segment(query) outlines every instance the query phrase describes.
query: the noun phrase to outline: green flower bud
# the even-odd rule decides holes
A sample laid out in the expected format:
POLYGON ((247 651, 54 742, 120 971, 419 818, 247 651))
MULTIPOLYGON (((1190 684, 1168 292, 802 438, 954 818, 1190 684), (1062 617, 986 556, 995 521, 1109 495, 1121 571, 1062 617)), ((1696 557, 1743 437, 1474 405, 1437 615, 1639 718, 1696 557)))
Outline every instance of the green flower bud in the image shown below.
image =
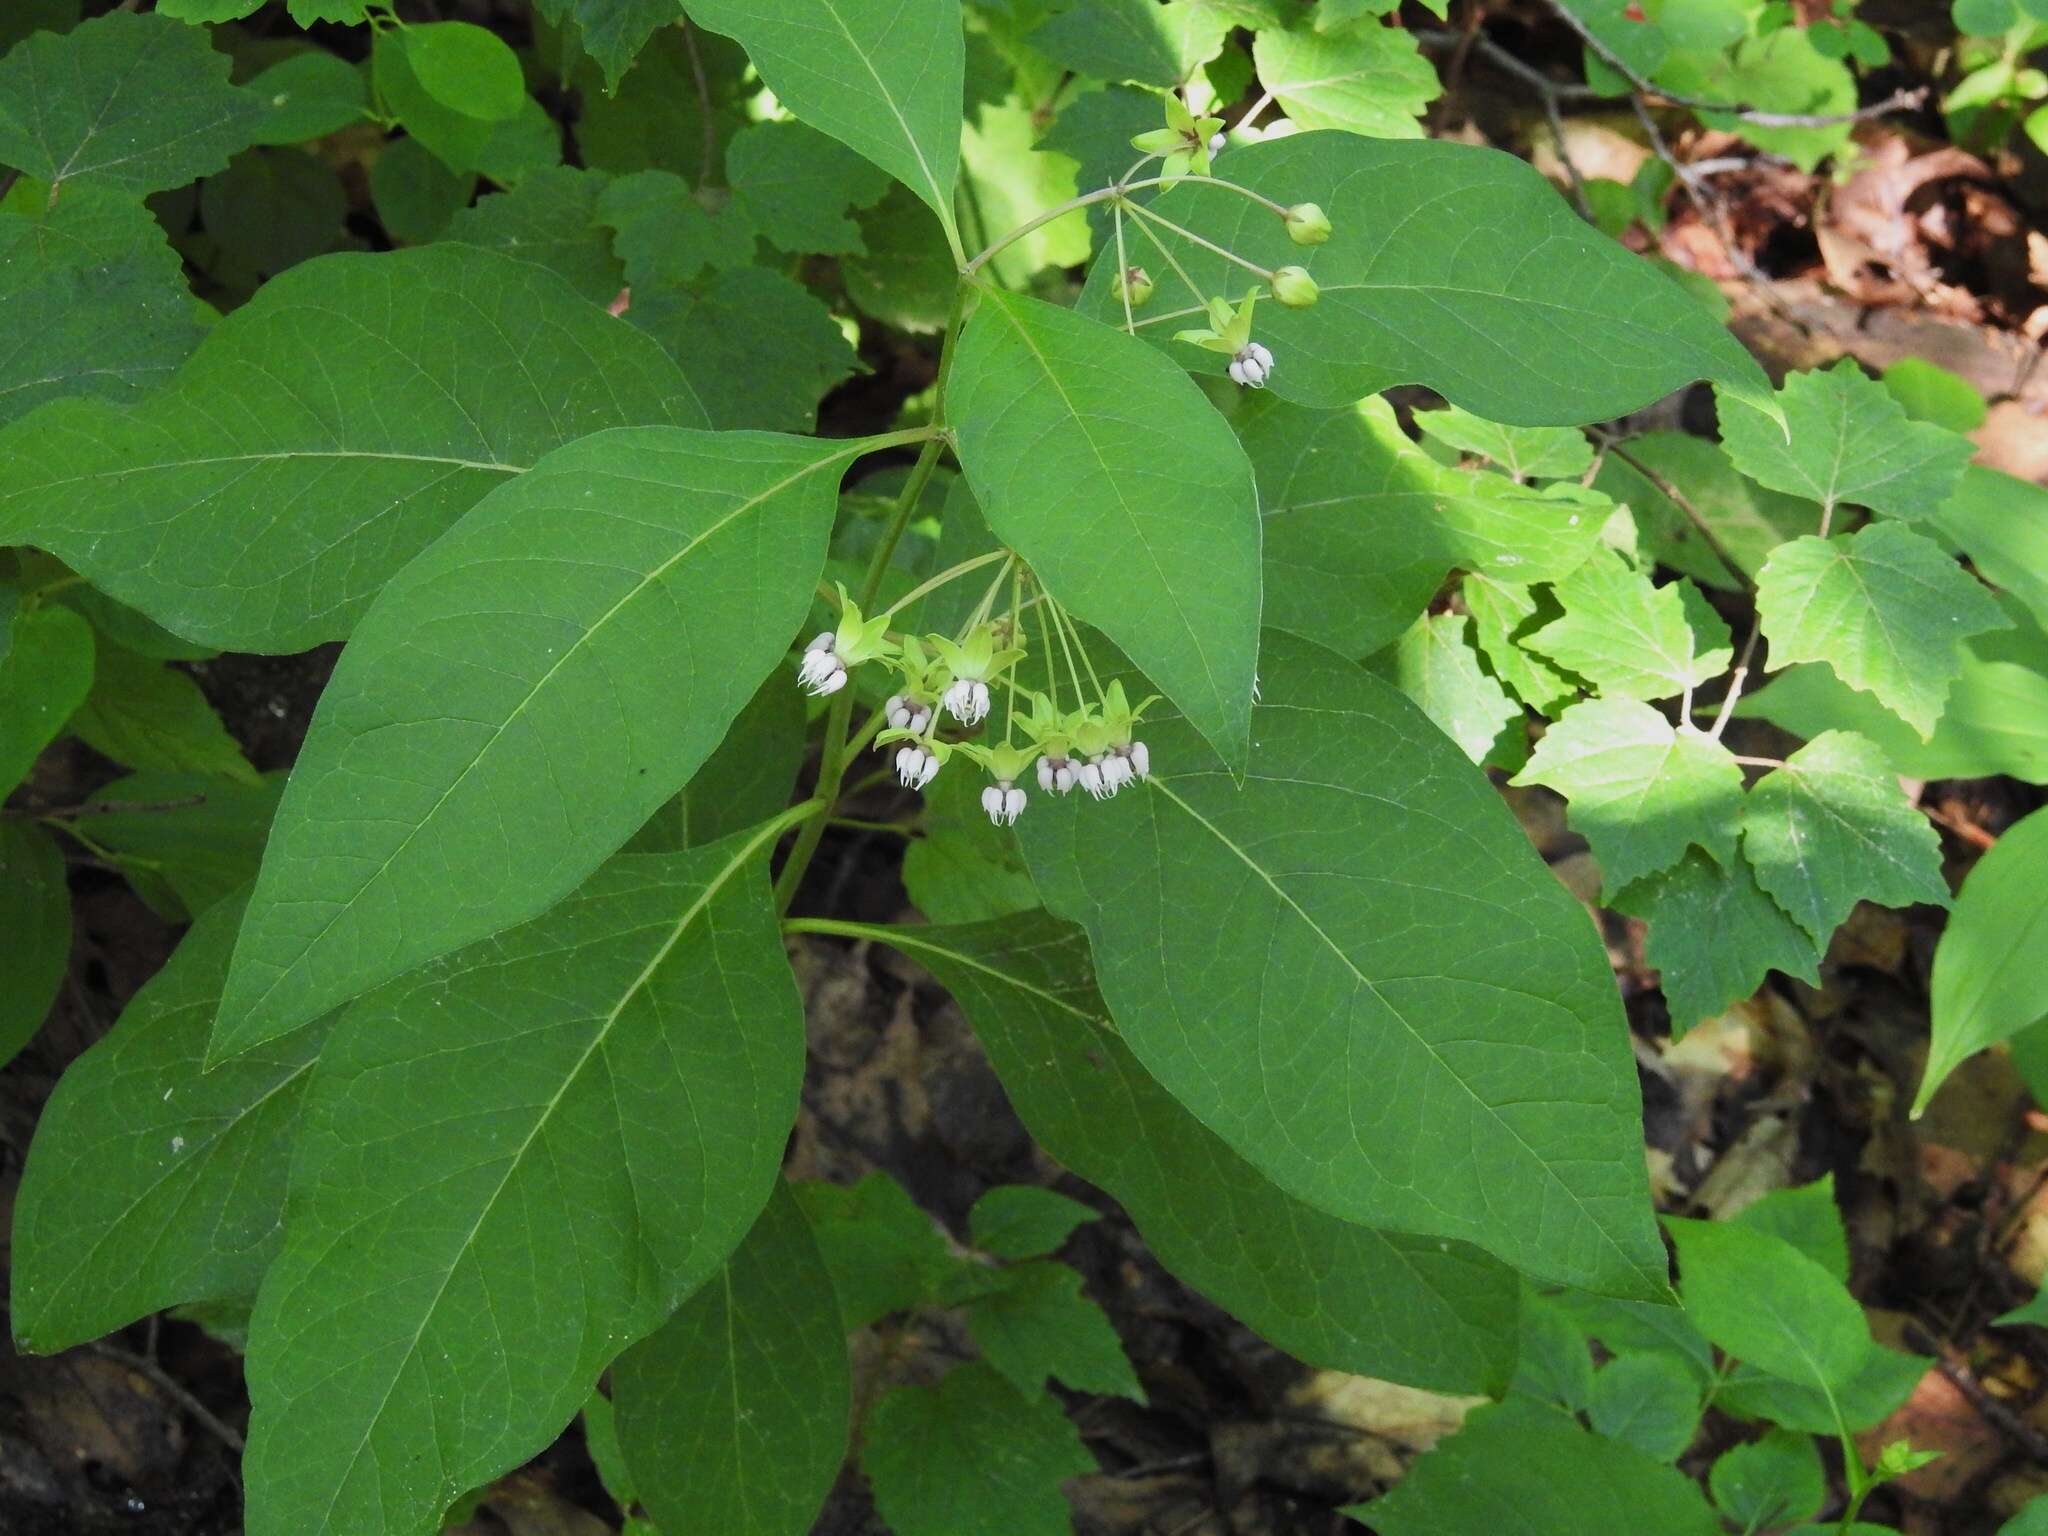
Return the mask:
POLYGON ((1132 266, 1124 269, 1115 277, 1114 284, 1115 297, 1126 300, 1135 308, 1143 306, 1154 293, 1154 283, 1143 267, 1132 266))
POLYGON ((1301 203, 1287 209, 1282 218, 1293 243, 1306 246, 1319 245, 1329 240, 1332 228, 1329 220, 1319 205, 1312 203, 1301 203))
POLYGON ((1313 305, 1319 297, 1318 287, 1308 272, 1300 266, 1291 265, 1276 270, 1272 275, 1272 294, 1281 304, 1288 307, 1303 308, 1313 305))

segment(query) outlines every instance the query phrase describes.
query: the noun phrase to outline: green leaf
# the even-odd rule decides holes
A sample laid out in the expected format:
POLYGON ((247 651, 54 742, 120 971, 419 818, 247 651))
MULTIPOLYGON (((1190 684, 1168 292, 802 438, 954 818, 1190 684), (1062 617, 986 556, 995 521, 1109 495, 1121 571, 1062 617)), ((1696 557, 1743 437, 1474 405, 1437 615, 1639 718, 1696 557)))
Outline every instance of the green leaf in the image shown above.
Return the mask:
POLYGON ((1265 393, 1242 405, 1234 422, 1256 473, 1262 521, 1267 623, 1353 656, 1368 655, 1398 637, 1424 610, 1451 570, 1460 568, 1515 582, 1559 579, 1581 563, 1593 546, 1600 520, 1579 503, 1545 497, 1494 475, 1444 468, 1408 439, 1384 398, 1336 411, 1309 411, 1265 393))
POLYGON ((613 247, 624 265, 627 282, 637 288, 667 283, 690 283, 707 271, 723 271, 748 265, 754 254, 755 232, 735 206, 713 214, 680 177, 664 170, 646 170, 612 180, 599 199, 598 218, 618 231, 613 247))
POLYGON ((1592 448, 1582 433, 1564 428, 1502 426, 1454 406, 1413 414, 1417 427, 1426 435, 1461 452, 1490 460, 1515 479, 1577 477, 1593 466, 1592 448))
POLYGON ((604 173, 567 167, 557 167, 538 172, 513 189, 485 197, 453 216, 445 238, 483 247, 556 273, 590 302, 608 306, 618 298, 625 282, 623 267, 612 252, 612 232, 598 221, 598 206, 610 179, 604 173))
POLYGON ((2009 624, 1987 592, 1929 539, 1902 524, 1880 521, 1850 535, 1799 538, 1775 551, 1758 577, 1758 607, 1773 664, 1824 660, 1844 682, 1875 697, 1929 740, 1941 715, 1951 684, 1962 669, 1961 646, 1973 636, 2009 624))
POLYGON ((61 557, 94 584, 180 634, 225 648, 288 652, 346 634, 386 580, 481 497, 563 443, 610 426, 705 421, 687 383, 657 346, 576 297, 553 275, 470 246, 445 245, 383 255, 338 254, 307 263, 275 280, 217 327, 168 386, 129 411, 85 399, 52 402, 0 434, 0 541, 35 544, 61 557))
POLYGON ((1931 1044, 1913 1112, 1919 1116, 1949 1073, 1965 1058, 2048 1018, 2048 972, 2038 962, 2048 938, 2048 890, 2041 873, 2048 865, 2048 812, 2036 811, 2005 831, 1979 861, 1965 881, 1935 951, 1931 984, 1931 1044))
POLYGON ((0 17, 0 53, 10 50, 21 40, 38 31, 62 33, 76 26, 80 20, 81 0, 17 0, 0 17))
POLYGON ((1372 1375, 1446 1392, 1497 1392, 1505 1385, 1515 1349, 1515 1277, 1467 1245, 1381 1232, 1330 1217, 1281 1192, 1155 1083, 1107 1024, 1081 931, 1036 913, 973 926, 888 928, 871 934, 924 964, 960 1002, 1018 1114, 1050 1155, 1121 1203, 1161 1262, 1277 1346, 1315 1365, 1372 1375))
POLYGON ((1066 69, 1091 78, 1167 87, 1178 86, 1198 60, 1183 60, 1175 43, 1168 9, 1156 0, 1093 0, 1056 12, 1028 35, 1028 42, 1066 69))
MULTIPOLYGON (((1590 230, 1538 171, 1505 153, 1439 141, 1374 140, 1352 134, 1302 133, 1230 150, 1229 177, 1284 205, 1312 199, 1326 211, 1335 232, 1326 244, 1306 250, 1293 244, 1278 218, 1248 199, 1187 181, 1156 201, 1160 212, 1263 267, 1303 264, 1321 289, 1312 309, 1260 308, 1256 328, 1277 359, 1269 388, 1300 404, 1337 408, 1400 383, 1422 383, 1489 421, 1524 425, 1575 425, 1625 414, 1704 376, 1763 403, 1771 400, 1762 370, 1706 309, 1657 268, 1590 230)), ((1165 233, 1183 266, 1211 292, 1239 292, 1245 275, 1213 254, 1165 233)), ((1095 263, 1083 305, 1093 315, 1122 317, 1110 288, 1114 256, 1095 263)), ((1221 372, 1225 360, 1169 343, 1167 325, 1140 331, 1183 361, 1221 372)))
POLYGON ((252 787, 261 781, 191 675, 104 643, 97 648, 92 689, 68 728, 91 747, 113 761, 137 770, 214 775, 252 787))
POLYGON ((359 66, 317 47, 307 47, 266 68, 247 83, 245 90, 262 104, 266 113, 252 142, 269 145, 298 144, 339 131, 363 119, 370 109, 365 74, 359 66))
POLYGON ((491 495, 389 584, 355 634, 323 695, 282 804, 250 906, 214 1046, 222 1056, 258 1043, 434 956, 540 913, 580 882, 692 776, 785 650, 807 612, 825 554, 841 471, 864 443, 653 428, 598 434, 570 444, 491 495))
MULTIPOLYGON (((1608 696, 1648 700, 1678 695, 1719 675, 1733 658, 1724 624, 1713 634, 1696 634, 1684 595, 1689 587, 1682 579, 1659 588, 1612 550, 1601 549, 1554 588, 1564 615, 1530 635, 1528 646, 1590 682, 1608 696)), ((1698 608, 1711 619, 1711 609, 1698 608)))
POLYGON ((1526 638, 1560 612, 1550 594, 1539 595, 1526 586, 1503 583, 1468 574, 1459 591, 1473 619, 1474 642, 1496 676, 1531 709, 1554 717, 1581 695, 1581 686, 1525 647, 1526 638))
POLYGON ((1011 830, 993 825, 978 801, 983 781, 964 773, 943 775, 924 792, 922 834, 905 849, 902 871, 905 890, 912 903, 931 921, 942 923, 978 922, 1034 909, 1041 904, 1011 830))
POLYGON ((1927 1374, 1928 1360, 1867 1342, 1852 1374, 1829 1395, 1816 1387, 1799 1385, 1748 1366, 1739 1366, 1725 1378, 1715 1397, 1716 1406, 1732 1417, 1761 1419, 1810 1433, 1836 1435, 1843 1423, 1852 1431, 1882 1422, 1900 1407, 1927 1374))
POLYGON ((197 344, 202 333, 179 259, 149 211, 129 195, 88 185, 65 188, 60 196, 11 197, 0 209, 0 300, 10 317, 6 336, 0 340, 0 425, 48 400, 71 394, 128 402, 161 385, 197 344))
POLYGON ((908 186, 934 212, 957 250, 952 201, 957 178, 964 89, 965 45, 957 0, 692 0, 692 21, 739 41, 780 103, 803 121, 843 142, 908 186))
POLYGON ((583 1426, 585 1447, 607 1493, 622 1512, 631 1508, 637 1501, 638 1496, 619 1445, 615 1412, 611 1400, 599 1391, 593 1391, 580 1415, 583 1426))
POLYGON ((1475 763, 1484 763, 1507 723, 1521 718, 1521 708, 1494 677, 1483 671, 1469 638, 1470 620, 1466 615, 1445 613, 1425 616, 1372 662, 1371 669, 1406 695, 1475 763))
POLYGON ((474 175, 453 173, 418 140, 409 137, 395 140, 382 147, 368 172, 369 187, 378 218, 392 239, 408 243, 425 243, 442 237, 455 215, 468 206, 477 188, 474 175))
MULTIPOLYGON (((69 966, 72 935, 72 909, 65 863, 60 849, 44 829, 23 821, 0 820, 0 930, 9 935, 6 962, 0 973, 0 1067, 12 1059, 39 1030, 57 996, 69 966)), ((13 1309, 17 1336, 23 1334, 22 1311, 18 1298, 13 1309)), ((14 1260, 14 1275, 22 1274, 26 1259, 18 1254, 14 1260)))
POLYGON ((1953 432, 1968 434, 1984 425, 1989 409, 1976 388, 1953 372, 1927 360, 1909 355, 1902 357, 1882 370, 1878 381, 1913 421, 1930 423, 1953 432))
MULTIPOLYGON (((1738 473, 1720 445, 1684 432, 1655 432, 1628 441, 1627 452, 1678 489, 1743 575, 1753 577, 1776 546, 1817 526, 1818 509, 1810 502, 1767 489, 1738 473)), ((1610 454, 1603 462, 1594 486, 1631 508, 1646 549, 1658 562, 1705 585, 1728 591, 1741 591, 1741 584, 1682 509, 1633 466, 1610 454)))
POLYGON ((1595 1375, 1588 1412, 1595 1432, 1629 1445, 1662 1462, 1673 1462, 1688 1447, 1699 1425, 1703 1405, 1698 1384, 1686 1366, 1667 1354, 1646 1354, 1620 1357, 1605 1366, 1595 1375))
POLYGON ((779 672, 769 676, 737 716, 721 742, 677 794, 644 823, 627 847, 634 852, 673 852, 706 844, 768 819, 788 806, 805 753, 806 720, 804 698, 779 672))
POLYGON ((1618 892, 1640 878, 1671 868, 1694 846, 1706 852, 1724 869, 1735 867, 1743 804, 1743 771, 1725 747, 1697 730, 1676 730, 1662 714, 1645 704, 1625 698, 1598 698, 1571 706, 1550 726, 1514 784, 1545 784, 1567 798, 1569 824, 1588 840, 1608 893, 1618 892))
POLYGON ((559 26, 574 21, 581 48, 603 68, 608 88, 616 91, 633 60, 657 29, 680 20, 682 12, 678 0, 537 0, 540 13, 559 26))
POLYGON ((1681 1290, 1686 1314, 1707 1338, 1726 1353, 1790 1383, 1832 1394, 1846 1386, 1872 1347, 1862 1310, 1839 1281, 1781 1237, 1735 1224, 1668 1217, 1664 1220, 1678 1254, 1681 1290))
POLYGON ((1529 1274, 1623 1296, 1662 1298, 1664 1262, 1652 1228, 1638 1156, 1638 1095, 1605 956, 1585 914, 1540 861, 1486 779, 1396 691, 1317 646, 1268 632, 1252 754, 1241 790, 1181 721, 1147 719, 1152 777, 1107 806, 1034 808, 1019 825, 1024 852, 1049 907, 1088 929, 1103 991, 1123 1040, 1165 1088, 1284 1190, 1343 1219, 1476 1243, 1529 1274), (1483 1190, 1462 1171, 1474 1158, 1490 1170, 1483 1190))
POLYGON ((8 648, 0 652, 0 798, 11 792, 26 777, 41 752, 58 735, 91 688, 94 666, 94 638, 90 625, 75 612, 60 606, 44 606, 16 611, 7 627, 8 648))
POLYGON ((1773 1190, 1727 1218, 1749 1229, 1771 1233, 1794 1246, 1844 1286, 1848 1282, 1850 1263, 1846 1230, 1835 1202, 1832 1173, 1806 1185, 1773 1190))
POLYGON ((1777 397, 1791 439, 1774 419, 1745 399, 1720 392, 1720 419, 1723 445, 1737 469, 1769 488, 1819 503, 1827 516, 1844 503, 1908 518, 1929 517, 1951 495, 1974 449, 1968 440, 1943 428, 1909 419, 1902 406, 1852 359, 1844 358, 1828 369, 1789 374, 1777 397))
POLYGON ((160 879, 186 915, 195 916, 252 881, 258 869, 269 827, 285 782, 281 774, 252 785, 191 773, 150 772, 112 781, 89 798, 81 826, 96 844, 111 851, 137 885, 160 879))
POLYGON ((1998 1531, 1997 1536, 2048 1536, 2048 1495, 2035 1497, 1998 1531))
POLYGON ((1420 138, 1419 115, 1441 91, 1435 68, 1420 53, 1412 36, 1400 28, 1366 26, 1335 34, 1304 28, 1259 30, 1252 48, 1261 85, 1275 96, 1288 117, 1302 129, 1335 129, 1387 139, 1420 138))
POLYGON ((949 252, 940 223, 905 188, 895 187, 878 207, 857 217, 866 256, 844 258, 840 267, 849 298, 867 315, 903 330, 934 334, 943 328, 958 285, 957 263, 949 252))
POLYGON ((734 1536, 805 1536, 824 1502, 846 1453, 852 1399, 847 1347, 830 1279, 799 1205, 779 1180, 761 1216, 725 1266, 658 1331, 623 1355, 613 1369, 618 1434, 641 1502, 664 1530, 729 1532, 734 1536))
POLYGON ((1660 972, 1675 1038, 1702 1020, 1755 993, 1771 969, 1818 986, 1821 947, 1760 888, 1746 859, 1720 867, 1702 853, 1689 852, 1676 867, 1615 891, 1607 900, 1614 908, 1649 923, 1647 958, 1660 972))
POLYGON ((1981 575, 2022 603, 2037 623, 2048 627, 2048 488, 1973 464, 1966 468, 1956 491, 1932 516, 1936 526, 1963 548, 1981 575))
POLYGON ((1234 769, 1244 764, 1258 646, 1260 591, 1258 509, 1251 467, 1233 434, 1191 381, 1142 346, 1095 321, 1026 297, 988 289, 958 345, 947 401, 962 464, 991 530, 1029 563, 1053 596, 1078 618, 1103 630, 1186 713, 1234 769), (1169 452, 1172 474, 1162 473, 1162 450, 1169 452))
POLYGON ((1516 1373, 1510 1392, 1572 1414, 1585 1410, 1592 1395, 1594 1368, 1586 1337, 1573 1318, 1555 1302, 1525 1287, 1520 1306, 1520 1338, 1516 1373))
POLYGON ((970 1211, 970 1229, 975 1247, 998 1257, 1016 1260, 1049 1254, 1059 1248, 1077 1226, 1097 1220, 1101 1213, 1078 1201, 1049 1189, 1028 1185, 1000 1185, 985 1192, 970 1211))
POLYGON ((780 273, 753 265, 718 273, 698 291, 635 288, 625 318, 663 344, 711 415, 715 428, 813 431, 820 400, 855 370, 859 359, 835 318, 811 291, 780 273))
POLYGON ((883 1173, 871 1173, 850 1187, 809 1181, 792 1186, 792 1195, 808 1220, 839 1305, 844 1332, 852 1332, 889 1315, 946 1299, 963 1268, 938 1229, 898 1182, 883 1173))
POLYGON ((349 210, 348 198, 334 172, 316 154, 292 148, 258 148, 237 153, 225 171, 210 177, 201 185, 199 207, 202 222, 225 260, 252 275, 268 277, 335 248, 346 238, 343 224, 349 210))
POLYGON ((221 22, 241 19, 260 8, 265 0, 160 0, 156 8, 158 13, 191 23, 221 22))
POLYGON ((1709 1488, 1722 1515, 1743 1529, 1754 1530, 1812 1518, 1819 1514, 1828 1493, 1825 1472, 1813 1437, 1776 1428, 1755 1442, 1736 1446, 1715 1460, 1708 1474, 1709 1488))
POLYGON ((266 110, 258 98, 229 84, 230 61, 214 49, 208 33, 161 16, 118 11, 83 23, 64 35, 37 32, 0 60, 0 161, 41 182, 91 183, 135 195, 177 187, 222 167, 232 153, 253 141, 266 110))
POLYGON ((751 76, 744 51, 727 39, 699 29, 672 27, 657 30, 629 72, 613 86, 603 81, 596 65, 585 60, 570 78, 581 99, 581 114, 575 128, 582 164, 602 172, 625 173, 652 168, 670 170, 697 184, 715 183, 725 144, 748 119, 747 100, 758 93, 758 80, 751 76))
POLYGON ((864 250, 858 225, 847 215, 850 209, 871 207, 882 199, 890 184, 887 176, 831 138, 796 121, 753 123, 734 135, 726 151, 727 178, 736 210, 773 245, 789 253, 856 254, 864 250))
POLYGON ((1448 1532, 1486 1532, 1493 1536, 1581 1536, 1590 1531, 1628 1531, 1633 1536, 1719 1536, 1720 1528, 1692 1480, 1628 1445, 1587 1433, 1546 1410, 1508 1403, 1476 1409, 1463 1428, 1417 1460, 1391 1492, 1369 1504, 1348 1510, 1382 1536, 1442 1536, 1448 1532))
POLYGON ((1821 946, 1861 899, 1899 907, 1919 902, 1947 905, 1950 893, 1942 877, 1940 841, 1929 822, 1907 799, 1876 744, 1850 732, 1830 731, 1812 740, 1751 787, 1743 814, 1744 847, 1759 883, 1821 946))
POLYGON ((454 1499, 541 1451, 582 1406, 598 1373, 718 1272, 768 1200, 797 1103, 803 1060, 802 1018, 769 898, 764 861, 780 825, 775 823, 689 854, 622 856, 545 916, 436 963, 356 1004, 333 1029, 307 1097, 288 1192, 285 1245, 258 1294, 247 1365, 253 1409, 245 1468, 250 1536, 431 1531, 454 1499), (464 1411, 450 1415, 444 1386, 465 1383, 464 1411))
POLYGON ((517 55, 495 32, 466 22, 452 21, 405 25, 394 30, 413 77, 427 94, 450 110, 487 121, 499 121, 517 115, 526 99, 524 76, 517 55))
POLYGON ((1039 1394, 1051 1377, 1069 1390, 1142 1400, 1143 1390, 1118 1337, 1101 1308, 1083 1294, 1081 1274, 1057 1261, 1034 1261, 1002 1270, 997 1288, 973 1301, 968 1310, 969 1329, 984 1358, 1020 1393, 1039 1394))
POLYGON ((412 29, 389 27, 377 30, 372 47, 372 73, 378 95, 397 121, 457 174, 478 170, 502 183, 514 183, 526 174, 559 164, 563 153, 559 128, 536 101, 522 92, 512 111, 503 117, 485 117, 452 106, 428 89, 415 72, 413 52, 405 40, 412 29))
POLYGON ((1057 1401, 1045 1393, 1020 1394, 988 1365, 967 1365, 953 1369, 934 1387, 902 1386, 889 1391, 877 1402, 866 1423, 862 1463, 873 1489, 877 1509, 896 1536, 1070 1536, 1073 1518, 1058 1486, 1065 1479, 1098 1470, 1057 1401))
POLYGON ((205 1041, 227 969, 242 903, 227 900, 199 919, 164 967, 129 1003, 115 1027, 66 1070, 38 1122, 15 1213, 12 1324, 21 1347, 42 1354, 86 1342, 174 1304, 250 1297, 281 1243, 289 1146, 328 1021, 311 1025, 211 1072, 202 1070, 205 1041))

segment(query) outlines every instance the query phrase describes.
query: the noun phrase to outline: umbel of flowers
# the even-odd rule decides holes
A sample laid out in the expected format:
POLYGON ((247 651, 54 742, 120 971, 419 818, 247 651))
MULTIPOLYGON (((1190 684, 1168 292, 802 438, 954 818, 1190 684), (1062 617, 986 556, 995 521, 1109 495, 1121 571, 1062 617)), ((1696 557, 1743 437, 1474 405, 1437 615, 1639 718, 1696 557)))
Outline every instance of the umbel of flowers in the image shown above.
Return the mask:
POLYGON ((1064 795, 1079 787, 1100 800, 1150 774, 1149 750, 1135 733, 1154 697, 1131 704, 1120 680, 1100 684, 1078 628, 1046 592, 1020 602, 1027 575, 1013 554, 1001 550, 957 567, 905 597, 890 610, 869 619, 839 587, 840 622, 812 639, 798 660, 798 683, 814 697, 839 692, 858 668, 873 662, 893 674, 888 695, 859 734, 889 753, 897 779, 908 788, 923 790, 957 753, 984 768, 991 781, 980 796, 983 809, 997 825, 1012 825, 1026 808, 1031 777, 1045 794, 1064 795), (1001 567, 982 602, 956 636, 899 634, 889 628, 893 614, 948 580, 1000 559, 1001 567), (1035 609, 1040 623, 1046 689, 1018 686, 1017 670, 1032 654, 1023 642, 1028 611, 1035 609), (1052 646, 1055 639, 1072 688, 1072 705, 1062 706, 1052 646), (988 612, 1007 579, 1011 587, 1011 608, 998 618, 988 612))

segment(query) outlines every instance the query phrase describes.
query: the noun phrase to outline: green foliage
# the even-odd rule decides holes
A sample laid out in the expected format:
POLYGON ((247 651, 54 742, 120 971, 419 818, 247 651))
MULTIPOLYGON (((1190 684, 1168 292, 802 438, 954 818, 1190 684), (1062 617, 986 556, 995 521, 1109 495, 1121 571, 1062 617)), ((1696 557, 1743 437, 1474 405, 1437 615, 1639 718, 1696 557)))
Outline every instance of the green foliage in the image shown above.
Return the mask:
POLYGON ((1703 853, 1689 851, 1675 867, 1616 891, 1610 899, 1616 908, 1650 923, 1647 956, 1659 968, 1675 1035, 1754 993, 1772 969, 1817 985, 1821 952, 1809 935, 1761 888, 1747 861, 1720 869, 1703 853))
POLYGON ((1709 1471, 1709 1485, 1716 1505, 1724 1516, 1751 1530, 1818 1516, 1826 1494, 1825 1473, 1812 1438, 1784 1430, 1772 1430, 1756 1441, 1736 1446, 1719 1457, 1709 1471))
POLYGON ((69 963, 72 917, 70 893, 60 847, 43 828, 0 821, 0 924, 10 936, 9 986, 0 993, 0 1067, 13 1058, 39 1029, 58 993, 69 963))
POLYGON ((0 785, 10 791, 23 780, 44 748, 55 738, 91 689, 95 662, 93 630, 78 614, 62 606, 22 606, 10 615, 6 629, 7 647, 0 651, 0 785))
POLYGON ((1380 138, 1416 138, 1422 133, 1417 117, 1440 92, 1435 71, 1421 55, 1410 35, 1397 28, 1366 26, 1338 32, 1299 26, 1285 30, 1260 30, 1254 44, 1254 58, 1261 84, 1274 95, 1290 118, 1303 129, 1338 129, 1380 138))

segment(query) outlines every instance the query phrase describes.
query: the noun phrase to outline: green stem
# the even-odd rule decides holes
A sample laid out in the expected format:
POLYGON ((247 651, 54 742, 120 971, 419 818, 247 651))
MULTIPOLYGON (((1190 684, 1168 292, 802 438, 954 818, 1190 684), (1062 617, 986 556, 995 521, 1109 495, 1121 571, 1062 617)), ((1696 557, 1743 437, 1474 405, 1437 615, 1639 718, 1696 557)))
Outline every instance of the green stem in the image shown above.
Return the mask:
POLYGON ((1112 205, 1118 274, 1116 284, 1121 296, 1127 334, 1134 335, 1136 327, 1133 316, 1129 277, 1130 273, 1127 256, 1123 223, 1122 204, 1118 202, 1112 205))
POLYGON ((916 587, 889 607, 880 617, 891 617, 917 600, 971 571, 1005 557, 1009 551, 1000 548, 959 563, 936 575, 916 587))
POLYGON ((1232 252, 1153 212, 1143 204, 1127 203, 1134 215, 1176 233, 1196 246, 1203 248, 1271 282, 1274 276, 1273 270, 1262 267, 1232 252))
POLYGON ((1195 306, 1161 313, 1136 322, 1135 328, 1141 328, 1170 322, 1195 316, 1206 316, 1208 312, 1205 306, 1195 306))
POLYGON ((804 918, 784 918, 781 929, 786 935, 799 934, 812 934, 893 943, 895 935, 889 926, 822 918, 808 917, 804 918))
MULTIPOLYGON (((962 277, 971 278, 990 260, 1013 243, 1067 214, 1106 201, 1124 198, 1126 193, 1189 181, 1226 188, 1248 197, 1284 215, 1284 208, 1250 189, 1219 178, 1203 176, 1160 177, 1117 182, 1074 197, 1052 207, 993 241, 959 269, 962 277)), ((1155 156, 1147 156, 1139 165, 1155 156)))
POLYGON ((1208 315, 1208 298, 1198 285, 1156 233, 1144 221, 1138 221, 1136 227, 1151 243, 1197 301, 1198 308, 1194 312, 1208 315))

